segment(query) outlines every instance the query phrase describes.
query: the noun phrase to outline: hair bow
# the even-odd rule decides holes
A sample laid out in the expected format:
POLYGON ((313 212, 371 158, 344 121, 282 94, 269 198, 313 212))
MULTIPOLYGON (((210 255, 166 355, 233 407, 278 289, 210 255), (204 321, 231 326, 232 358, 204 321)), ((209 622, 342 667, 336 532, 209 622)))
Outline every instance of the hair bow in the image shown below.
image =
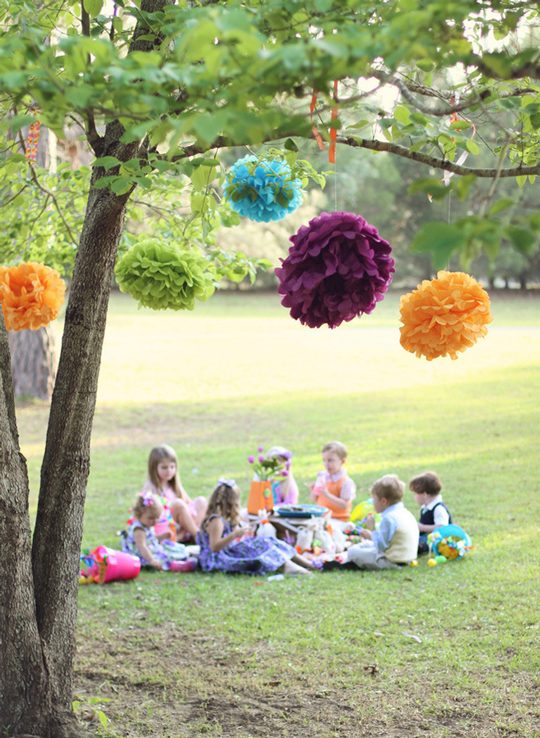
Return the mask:
POLYGON ((147 492, 141 495, 144 507, 148 507, 153 506, 155 502, 155 500, 154 496, 152 492, 147 492))

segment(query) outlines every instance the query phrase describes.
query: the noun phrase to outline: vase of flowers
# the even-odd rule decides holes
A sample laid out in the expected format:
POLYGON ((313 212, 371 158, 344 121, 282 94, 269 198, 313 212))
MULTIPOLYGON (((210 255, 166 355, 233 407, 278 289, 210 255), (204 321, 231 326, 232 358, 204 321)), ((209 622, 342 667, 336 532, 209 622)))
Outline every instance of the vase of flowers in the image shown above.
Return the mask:
POLYGON ((272 511, 274 505, 274 501, 272 491, 272 482, 276 480, 287 476, 288 472, 283 465, 283 461, 278 457, 264 454, 264 448, 260 445, 257 450, 257 455, 250 455, 247 460, 252 466, 254 474, 254 478, 250 485, 247 508, 249 514, 258 514, 260 510, 272 511))

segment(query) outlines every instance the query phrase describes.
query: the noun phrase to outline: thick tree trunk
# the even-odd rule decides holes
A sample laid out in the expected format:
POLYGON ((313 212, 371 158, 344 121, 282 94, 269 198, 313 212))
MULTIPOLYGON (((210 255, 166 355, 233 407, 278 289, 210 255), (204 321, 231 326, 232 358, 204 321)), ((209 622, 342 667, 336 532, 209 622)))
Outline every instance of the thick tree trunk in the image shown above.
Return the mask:
MULTIPOLYGON (((2 390, 0 398, 0 539, 3 543, 0 565, 0 591, 2 604, 0 627, 0 736, 32 735, 41 738, 70 738, 83 735, 71 712, 73 658, 75 647, 76 602, 84 501, 89 467, 90 440, 111 279, 128 196, 118 197, 106 190, 91 189, 69 297, 57 379, 52 399, 34 538, 31 548, 28 515, 28 485, 24 460, 18 449, 8 343, 5 329, 1 346, 2 390)), ((94 172, 93 181, 104 172, 94 172)))
POLYGON ((84 502, 89 468, 90 442, 108 301, 116 251, 122 228, 126 198, 119 199, 108 191, 94 190, 91 194, 77 258, 66 315, 58 373, 53 397, 41 477, 41 484, 33 547, 33 563, 36 610, 39 631, 48 655, 48 668, 56 687, 56 700, 68 710, 72 693, 71 675, 75 644, 76 604, 84 502))
POLYGON ((30 726, 40 726, 41 715, 48 713, 49 689, 35 614, 31 563, 31 544, 28 508, 28 483, 25 458, 20 454, 16 424, 8 341, 3 319, 0 312, 0 540, 3 544, 0 559, 0 735, 12 735, 20 730, 31 733, 30 726))
POLYGON ((45 327, 36 331, 26 330, 8 333, 11 353, 11 364, 15 397, 28 396, 50 401, 52 395, 56 371, 55 362, 55 343, 53 331, 50 327, 45 327))
MULTIPOLYGON (((18 448, 7 343, 4 330, 0 352, 1 385, 0 390, 0 539, 4 545, 0 562, 1 631, 0 636, 0 737, 22 735, 44 738, 69 738, 82 735, 71 714, 72 670, 74 653, 79 560, 91 434, 109 295, 115 259, 129 193, 118 197, 107 190, 94 188, 95 181, 106 173, 101 169, 94 169, 83 229, 77 254, 65 320, 61 354, 51 406, 30 565, 28 511, 28 488, 25 465, 18 448)), ((119 142, 124 128, 117 122, 111 122, 97 144, 100 156, 113 155, 123 162, 141 154, 138 142, 126 145, 119 142)), ((145 19, 138 21, 130 50, 151 48, 161 40, 148 41, 145 19)), ((161 9, 169 0, 142 0, 142 14, 161 9)))

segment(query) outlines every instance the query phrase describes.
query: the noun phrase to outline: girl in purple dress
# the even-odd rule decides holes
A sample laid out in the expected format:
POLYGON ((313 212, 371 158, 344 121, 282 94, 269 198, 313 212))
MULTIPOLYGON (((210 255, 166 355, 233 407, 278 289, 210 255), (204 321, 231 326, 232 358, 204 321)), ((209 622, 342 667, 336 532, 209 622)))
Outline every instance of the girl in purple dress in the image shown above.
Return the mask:
POLYGON ((285 574, 308 574, 313 567, 311 563, 301 556, 289 545, 275 538, 257 537, 245 537, 252 532, 249 528, 239 526, 240 492, 234 480, 221 480, 218 483, 210 499, 206 516, 197 535, 197 542, 200 547, 199 564, 203 571, 215 571, 245 573, 264 575, 282 568, 285 574))
POLYGON ((187 571, 195 569, 196 561, 188 559, 186 547, 182 544, 169 541, 159 542, 154 532, 153 527, 163 513, 163 507, 158 497, 150 492, 139 494, 133 507, 133 520, 122 540, 122 550, 138 557, 142 566, 150 567, 160 570, 187 571))

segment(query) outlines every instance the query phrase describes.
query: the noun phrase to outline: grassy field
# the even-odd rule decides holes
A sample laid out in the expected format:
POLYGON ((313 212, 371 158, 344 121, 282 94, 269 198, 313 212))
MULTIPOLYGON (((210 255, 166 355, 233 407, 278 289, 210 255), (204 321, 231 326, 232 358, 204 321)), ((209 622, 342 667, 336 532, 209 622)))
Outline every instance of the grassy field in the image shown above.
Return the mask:
MULTIPOLYGON (((145 573, 131 583, 81 588, 77 677, 81 715, 95 722, 101 709, 110 722, 99 734, 111 738, 156 738, 281 736, 472 737, 539 737, 540 640, 538 607, 540 508, 538 472, 540 411, 540 298, 496 295, 493 301, 494 322, 486 338, 456 361, 442 359, 430 363, 406 353, 399 344, 397 295, 390 295, 371 316, 335 330, 310 330, 292 321, 273 295, 232 295, 219 296, 192 314, 158 314, 139 309, 122 295, 113 297, 103 357, 84 533, 84 545, 117 545, 116 531, 123 526, 129 505, 144 480, 147 454, 153 444, 168 442, 178 450, 183 482, 191 494, 208 494, 220 475, 235 477, 245 491, 250 478, 246 457, 259 445, 283 444, 294 451, 294 472, 302 488, 320 469, 320 448, 326 440, 341 439, 349 448, 348 469, 364 499, 374 479, 390 471, 405 479, 432 468, 443 478, 444 496, 455 517, 472 535, 476 550, 468 560, 430 569, 422 562, 418 568, 376 573, 332 572, 297 581, 218 575, 145 573)), ((19 407, 21 442, 29 461, 32 488, 37 488, 47 412, 40 403, 19 407)), ((410 492, 405 503, 417 515, 410 492)))

